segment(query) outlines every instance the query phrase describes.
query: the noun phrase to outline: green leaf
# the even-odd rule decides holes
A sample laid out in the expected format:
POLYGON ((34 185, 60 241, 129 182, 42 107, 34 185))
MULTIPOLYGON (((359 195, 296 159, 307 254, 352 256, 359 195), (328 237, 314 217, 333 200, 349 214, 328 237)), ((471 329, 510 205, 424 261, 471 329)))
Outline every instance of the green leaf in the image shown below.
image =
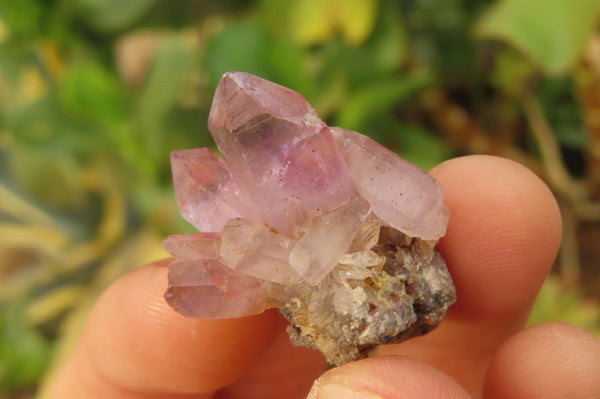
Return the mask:
POLYGON ((293 9, 290 2, 286 0, 259 0, 258 5, 258 15, 261 25, 274 34, 280 36, 289 35, 290 25, 289 21, 291 17, 291 13, 293 9))
POLYGON ((368 37, 371 34, 377 14, 378 0, 338 0, 333 2, 333 12, 337 17, 337 22, 341 30, 345 40, 349 43, 356 46, 362 44, 368 37))
POLYGON ((425 170, 429 170, 435 166, 451 157, 450 151, 439 137, 419 126, 399 123, 397 127, 396 136, 398 143, 398 152, 404 158, 425 170))
POLYGON ((419 75, 415 76, 405 76, 387 79, 377 82, 372 83, 357 91, 351 96, 349 100, 341 109, 335 124, 346 129, 360 131, 365 131, 368 124, 372 121, 382 117, 382 115, 389 113, 392 107, 414 95, 425 87, 429 82, 429 77, 425 75, 419 75))
POLYGON ((600 1, 593 0, 501 0, 485 13, 476 26, 476 34, 482 38, 493 38, 508 42, 522 51, 534 61, 545 73, 557 75, 564 73, 574 64, 582 51, 598 20, 600 13, 600 1))
POLYGON ((209 81, 209 86, 214 89, 223 74, 229 71, 241 71, 248 72, 267 79, 271 78, 268 65, 264 61, 264 55, 268 49, 269 42, 267 34, 256 25, 248 23, 238 23, 227 26, 217 34, 211 38, 206 50, 205 63, 207 73, 209 81))
POLYGON ((22 387, 36 382, 45 370, 49 359, 50 349, 47 341, 25 321, 24 311, 20 305, 11 304, 8 309, 0 309, 0 391, 22 387))
POLYGON ((185 37, 175 36, 166 41, 156 53, 153 64, 140 97, 139 108, 139 121, 142 128, 138 139, 146 144, 146 150, 155 156, 164 153, 163 145, 166 129, 165 122, 169 114, 176 106, 182 94, 185 84, 190 81, 191 76, 197 68, 197 56, 195 48, 189 45, 185 37))
MULTIPOLYGON (((51 152, 55 155, 61 151, 74 153, 86 149, 98 150, 101 144, 95 140, 89 126, 84 123, 78 123, 70 118, 54 99, 49 97, 44 97, 39 100, 23 106, 15 108, 12 112, 8 112, 4 119, 5 126, 11 133, 14 138, 14 143, 29 149, 51 152), (88 134, 80 134, 84 131, 88 134)), ((14 149, 9 145, 8 150, 14 149)))
POLYGON ((79 130, 70 131, 69 143, 86 136, 90 139, 103 142, 112 147, 113 151, 145 176, 152 176, 155 171, 155 167, 147 150, 144 146, 145 142, 134 136, 129 126, 130 110, 129 99, 124 87, 114 74, 92 59, 78 61, 71 65, 58 89, 60 104, 71 121, 79 121, 84 122, 79 130))
POLYGON ((593 334, 600 337, 600 308, 598 304, 585 299, 581 292, 574 290, 565 289, 558 278, 554 276, 549 276, 542 287, 539 293, 529 318, 528 325, 532 325, 547 322, 563 322, 576 325, 593 334))
POLYGON ((248 72, 291 88, 300 92, 310 98, 315 89, 309 71, 307 56, 303 49, 293 42, 284 38, 272 36, 255 23, 239 23, 227 26, 210 40, 205 55, 205 65, 210 88, 214 89, 222 75, 229 71, 241 71, 248 72))
POLYGON ((64 80, 59 87, 59 95, 63 105, 67 109, 79 117, 87 117, 93 120, 111 124, 122 121, 126 118, 127 105, 125 91, 115 76, 98 63, 90 60, 73 63, 70 67, 64 80))
POLYGON ((573 79, 569 77, 544 79, 539 82, 536 88, 537 95, 540 100, 557 139, 561 146, 572 149, 583 150, 588 143, 588 135, 583 127, 584 125, 577 99, 573 79))
POLYGON ((147 12, 153 5, 156 0, 129 0, 125 1, 119 0, 76 0, 76 3, 82 16, 88 21, 91 26, 100 31, 113 31, 122 29, 132 24, 147 12))
POLYGON ((589 139, 586 131, 579 125, 576 126, 572 125, 567 125, 565 126, 559 126, 555 127, 555 131, 556 137, 558 141, 562 146, 574 149, 583 150, 589 144, 589 139))
POLYGON ((292 41, 280 38, 271 38, 265 57, 265 61, 270 74, 276 82, 300 92, 310 101, 314 95, 316 89, 313 80, 309 73, 309 69, 306 54, 302 48, 292 41))
POLYGON ((496 55, 494 68, 490 77, 493 85, 512 98, 518 98, 522 93, 523 88, 526 87, 528 82, 534 74, 535 70, 534 65, 511 48, 506 47, 498 51, 496 55))
POLYGON ((406 58, 407 44, 402 22, 392 8, 386 3, 381 7, 376 26, 368 40, 359 47, 349 46, 341 41, 332 41, 325 46, 323 51, 326 64, 324 69, 326 73, 337 75, 341 73, 347 78, 350 87, 359 87, 397 72, 406 58))
POLYGON ((289 28, 292 36, 300 43, 304 45, 316 44, 325 40, 334 32, 335 22, 333 15, 328 12, 330 5, 330 0, 300 0, 293 2, 288 2, 291 11, 289 14, 289 28))
POLYGON ((291 2, 284 0, 263 0, 259 2, 260 16, 265 26, 279 34, 289 35, 296 42, 304 46, 309 46, 325 42, 339 31, 347 43, 353 46, 357 46, 363 43, 369 36, 373 29, 377 14, 379 0, 299 0, 291 2))
POLYGON ((38 32, 40 28, 40 22, 42 14, 42 8, 39 2, 34 0, 22 0, 18 1, 10 0, 0 0, 0 14, 3 20, 6 24, 10 33, 14 35, 32 36, 38 32))

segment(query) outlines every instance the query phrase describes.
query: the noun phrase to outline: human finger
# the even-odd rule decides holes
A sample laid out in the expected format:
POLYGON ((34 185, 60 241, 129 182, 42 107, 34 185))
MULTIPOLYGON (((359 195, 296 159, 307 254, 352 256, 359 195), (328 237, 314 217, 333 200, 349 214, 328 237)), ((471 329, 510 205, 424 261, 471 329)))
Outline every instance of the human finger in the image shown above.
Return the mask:
POLYGON ((484 399, 512 398, 517 399, 532 399, 536 398, 555 399, 563 398, 578 399, 600 398, 600 340, 572 325, 556 323, 549 323, 535 326, 522 331, 512 337, 502 345, 492 359, 486 378, 484 389, 484 399))
POLYGON ((324 357, 320 352, 303 347, 293 346, 286 331, 281 331, 273 344, 257 360, 253 367, 241 378, 218 392, 216 399, 304 399, 315 379, 321 375, 326 369, 326 362, 324 357))
POLYGON ((133 398, 176 397, 180 394, 187 394, 181 397, 208 397, 202 393, 210 393, 229 384, 249 370, 261 353, 265 351, 285 325, 277 312, 268 311, 260 315, 228 320, 208 320, 185 318, 170 308, 162 297, 167 284, 167 269, 164 263, 146 266, 124 276, 107 289, 92 309, 77 348, 57 377, 50 398, 133 398))
POLYGON ((457 302, 450 309, 446 318, 437 329, 428 335, 400 344, 380 347, 377 353, 386 354, 395 353, 404 354, 436 366, 457 380, 475 396, 480 395, 485 371, 492 354, 502 342, 522 327, 543 281, 550 269, 558 249, 561 233, 561 222, 557 204, 547 186, 535 175, 524 167, 512 161, 492 156, 467 156, 444 162, 430 173, 444 186, 446 204, 451 212, 447 235, 440 241, 438 248, 446 260, 457 289, 457 302))
POLYGON ((330 370, 316 381, 307 399, 406 399, 411 398, 436 399, 440 398, 449 399, 464 399, 469 398, 468 393, 449 377, 431 366, 403 356, 392 355, 372 358, 350 363, 330 370))

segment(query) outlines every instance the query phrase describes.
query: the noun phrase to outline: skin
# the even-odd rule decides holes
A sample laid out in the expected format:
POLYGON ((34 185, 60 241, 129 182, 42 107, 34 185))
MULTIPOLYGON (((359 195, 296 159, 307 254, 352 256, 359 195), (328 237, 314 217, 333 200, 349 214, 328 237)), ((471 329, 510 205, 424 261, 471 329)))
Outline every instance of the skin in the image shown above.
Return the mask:
POLYGON ((451 213, 447 234, 437 246, 447 262, 457 288, 458 300, 440 326, 428 335, 399 344, 379 347, 376 356, 326 371, 324 360, 318 352, 291 346, 285 334, 285 323, 274 310, 260 315, 232 320, 185 319, 167 306, 162 297, 167 284, 167 261, 142 267, 124 276, 107 289, 92 310, 77 347, 55 379, 49 398, 107 398, 122 399, 189 398, 240 399, 302 398, 321 399, 349 398, 393 399, 408 398, 600 398, 600 341, 574 326, 554 322, 522 329, 534 299, 556 256, 561 236, 561 221, 557 204, 545 184, 527 169, 511 161, 489 156, 471 156, 449 160, 430 172, 444 186, 446 203, 451 213))

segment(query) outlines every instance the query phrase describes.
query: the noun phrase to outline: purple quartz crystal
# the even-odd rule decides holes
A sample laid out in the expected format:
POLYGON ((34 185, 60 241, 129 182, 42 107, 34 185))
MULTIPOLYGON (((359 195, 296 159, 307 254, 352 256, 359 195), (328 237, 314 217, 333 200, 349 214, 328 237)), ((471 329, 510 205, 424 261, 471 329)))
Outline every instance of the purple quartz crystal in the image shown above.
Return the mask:
POLYGON ((209 128, 224 160, 204 148, 173 152, 171 156, 176 198, 181 214, 202 233, 168 236, 163 245, 175 258, 169 269, 169 285, 165 297, 169 304, 184 315, 202 318, 229 318, 250 315, 275 307, 291 322, 288 332, 293 343, 321 350, 330 363, 337 365, 363 357, 377 344, 396 342, 425 333, 437 326, 456 297, 454 286, 443 259, 433 247, 445 233, 449 213, 443 203, 443 190, 435 180, 415 166, 363 135, 339 128, 329 128, 299 93, 247 73, 231 72, 223 76, 217 88, 209 116, 209 128))

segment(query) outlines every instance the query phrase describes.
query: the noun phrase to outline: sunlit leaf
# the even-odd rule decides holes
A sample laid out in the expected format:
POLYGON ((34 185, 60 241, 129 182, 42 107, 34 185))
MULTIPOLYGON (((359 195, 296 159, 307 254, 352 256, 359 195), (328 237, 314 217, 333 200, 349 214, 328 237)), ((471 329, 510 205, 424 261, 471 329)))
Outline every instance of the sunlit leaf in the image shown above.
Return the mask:
POLYGON ((261 0, 260 5, 260 14, 264 25, 277 34, 289 35, 298 43, 304 46, 310 46, 322 43, 341 33, 341 35, 348 44, 355 46, 362 44, 370 35, 374 27, 378 9, 379 0, 352 0, 348 1, 338 0, 302 0, 291 2, 283 0, 261 0))
POLYGON ((377 15, 377 0, 351 0, 347 1, 337 0, 301 0, 289 3, 289 29, 293 37, 300 43, 304 45, 311 45, 323 42, 339 30, 347 42, 353 45, 359 45, 364 42, 371 32, 377 15))
POLYGON ((340 28, 346 41, 354 45, 361 45, 372 31, 377 13, 377 0, 338 0, 335 6, 335 15, 337 15, 337 21, 340 28))
POLYGON ((565 72, 577 59, 598 20, 600 13, 600 2, 596 0, 500 0, 481 18, 475 29, 479 37, 499 39, 510 43, 518 48, 537 63, 544 71, 550 74, 560 74, 565 72))
POLYGON ((330 4, 330 0, 301 0, 293 2, 287 2, 291 8, 289 26, 292 36, 300 43, 304 45, 311 45, 321 42, 326 39, 334 32, 335 26, 335 20, 329 12, 330 4))

